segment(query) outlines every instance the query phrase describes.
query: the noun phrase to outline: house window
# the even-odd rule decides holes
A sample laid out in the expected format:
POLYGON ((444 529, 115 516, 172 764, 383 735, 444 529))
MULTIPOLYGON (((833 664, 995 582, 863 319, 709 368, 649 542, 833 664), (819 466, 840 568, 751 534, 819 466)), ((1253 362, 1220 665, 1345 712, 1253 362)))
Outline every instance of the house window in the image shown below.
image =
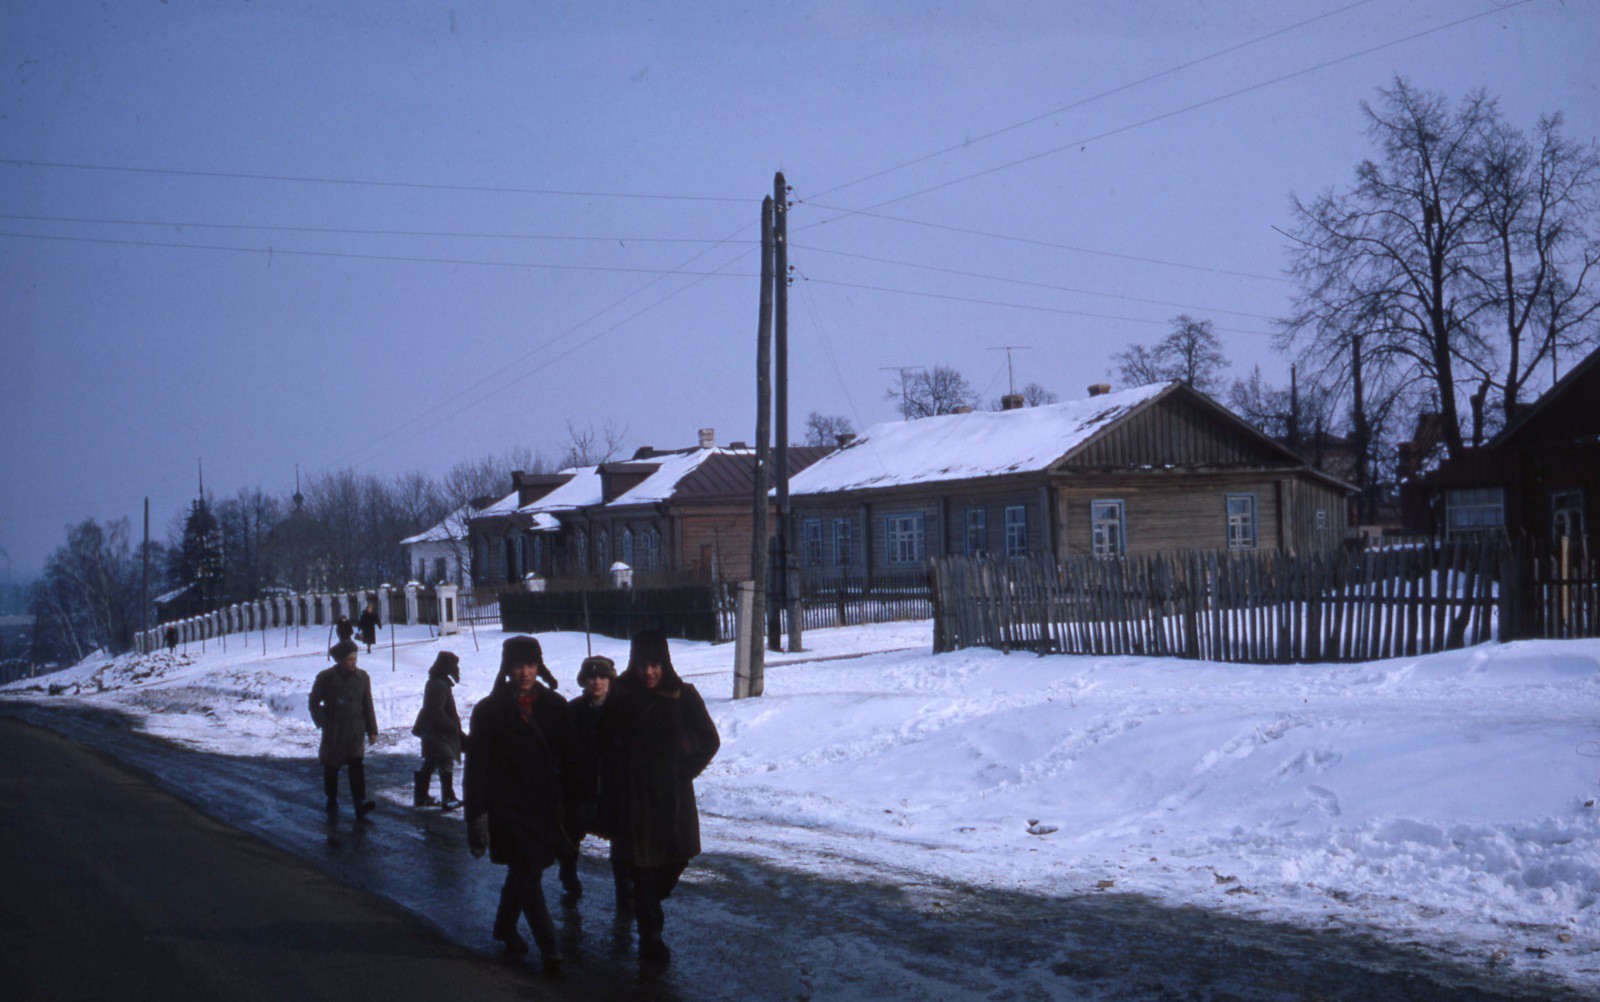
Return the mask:
POLYGON ((890 564, 915 564, 923 561, 925 552, 924 517, 923 513, 905 513, 886 516, 884 533, 886 562, 890 564))
POLYGON ((645 570, 654 571, 658 569, 660 545, 660 532, 653 526, 643 532, 643 561, 645 570))
POLYGON ((518 564, 518 540, 513 537, 504 540, 504 576, 507 581, 517 580, 518 576, 517 568, 518 564))
POLYGON ((1025 556, 1028 548, 1026 507, 1021 505, 1005 507, 1004 516, 1005 540, 1005 554, 1008 559, 1025 556))
POLYGON ((619 560, 630 567, 634 567, 634 536, 632 530, 625 527, 620 536, 619 552, 619 560))
POLYGON ((580 530, 576 536, 578 572, 584 575, 588 574, 590 569, 588 543, 588 537, 585 531, 580 530))
POLYGON ((437 583, 445 580, 446 576, 446 562, 445 558, 441 557, 435 559, 435 565, 434 581, 437 583))
POLYGON ((540 574, 544 574, 544 547, 545 541, 542 536, 534 536, 532 543, 532 558, 530 570, 540 574))
POLYGON ((823 562, 823 536, 821 519, 804 519, 802 523, 803 558, 806 567, 820 567, 823 562))
POLYGON ((607 530, 603 529, 597 533, 596 542, 596 552, 598 568, 602 573, 609 570, 611 563, 610 537, 607 530))
POLYGON ((1329 521, 1327 509, 1317 509, 1315 512, 1315 528, 1319 531, 1323 531, 1329 528, 1329 521))
POLYGON ((425 580, 427 563, 426 558, 417 558, 414 564, 413 573, 413 579, 419 581, 425 580))
POLYGON ((1554 541, 1559 542, 1563 538, 1581 539, 1586 536, 1583 494, 1581 490, 1552 491, 1552 533, 1554 541))
POLYGON ((833 556, 835 566, 846 567, 850 565, 853 555, 853 524, 849 519, 837 518, 833 520, 833 556))
POLYGON ((986 510, 980 507, 965 508, 963 515, 963 551, 966 556, 975 557, 984 555, 987 549, 986 510))
POLYGON ((1100 557, 1119 556, 1125 552, 1125 525, 1124 502, 1120 500, 1091 501, 1091 529, 1093 553, 1100 557))
POLYGON ((1504 491, 1499 488, 1471 488, 1446 491, 1446 537, 1452 539, 1498 534, 1504 530, 1504 491))
POLYGON ((1227 545, 1229 549, 1248 549, 1255 548, 1257 544, 1257 529, 1256 496, 1252 494, 1229 494, 1226 499, 1227 537, 1227 545))

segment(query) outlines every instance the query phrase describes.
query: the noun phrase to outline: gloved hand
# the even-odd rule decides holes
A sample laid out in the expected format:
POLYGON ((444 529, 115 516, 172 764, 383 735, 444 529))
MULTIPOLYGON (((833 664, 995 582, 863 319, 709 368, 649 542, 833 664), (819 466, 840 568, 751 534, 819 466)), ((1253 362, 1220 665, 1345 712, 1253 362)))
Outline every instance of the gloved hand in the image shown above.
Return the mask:
POLYGON ((489 837, 489 827, 487 815, 480 815, 468 820, 468 839, 469 849, 474 858, 481 858, 488 849, 489 837))

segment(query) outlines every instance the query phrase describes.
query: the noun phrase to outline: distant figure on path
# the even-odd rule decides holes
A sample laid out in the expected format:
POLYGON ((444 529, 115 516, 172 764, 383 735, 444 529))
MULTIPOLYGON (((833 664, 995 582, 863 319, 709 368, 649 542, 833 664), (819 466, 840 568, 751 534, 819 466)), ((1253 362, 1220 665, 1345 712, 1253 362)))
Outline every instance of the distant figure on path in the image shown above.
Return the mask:
POLYGON ((168 625, 164 633, 164 637, 165 645, 169 653, 175 653, 179 643, 179 633, 175 626, 168 625))
POLYGON ((627 670, 620 676, 600 713, 601 797, 594 831, 610 835, 613 867, 623 871, 638 924, 640 962, 666 965, 671 954, 663 939, 664 916, 661 903, 672 893, 685 867, 701 850, 693 780, 708 766, 720 747, 718 732, 695 688, 681 680, 672 666, 665 636, 648 630, 633 637, 627 670))
MULTIPOLYGON (((599 761, 599 724, 600 714, 616 675, 613 661, 605 656, 591 655, 582 662, 577 679, 583 694, 569 702, 568 707, 580 753, 584 759, 586 771, 598 779, 599 761)), ((595 812, 591 804, 566 813, 563 823, 574 850, 570 856, 560 861, 559 878, 565 892, 561 900, 563 905, 574 906, 582 896, 582 885, 577 872, 578 847, 593 827, 595 812)), ((627 885, 620 870, 613 869, 620 900, 627 885)), ((626 906, 631 909, 631 895, 626 906)))
POLYGON ((372 603, 368 603, 358 619, 361 640, 366 646, 369 654, 377 641, 376 632, 381 628, 382 624, 372 603))
POLYGON ((339 643, 346 643, 352 641, 354 633, 354 627, 351 623, 347 615, 340 614, 335 624, 335 630, 339 643))
POLYGON ((441 802, 445 811, 461 805, 455 794, 453 782, 454 763, 461 757, 463 738, 462 728, 452 689, 460 679, 459 660, 454 653, 446 651, 439 653, 429 671, 429 677, 424 690, 423 702, 411 732, 421 739, 421 769, 414 774, 414 806, 419 808, 441 802), (437 801, 428 794, 430 781, 435 770, 439 774, 441 799, 437 801))
POLYGON ((323 769, 327 817, 330 822, 336 820, 338 811, 337 790, 340 768, 348 768, 349 785, 357 820, 362 822, 376 805, 365 797, 364 749, 377 740, 378 729, 368 674, 357 667, 358 646, 346 639, 328 651, 336 664, 316 676, 308 701, 311 718, 322 731, 318 756, 323 769))
POLYGON ((539 683, 543 662, 540 646, 533 637, 517 636, 504 641, 500 671, 491 694, 474 707, 466 743, 465 793, 469 848, 476 858, 488 851, 492 861, 508 867, 493 925, 493 936, 512 953, 525 953, 528 947, 516 931, 519 911, 527 920, 547 972, 555 972, 563 961, 540 881, 544 870, 573 851, 562 830, 563 808, 574 808, 592 793, 593 780, 584 774, 565 699, 539 683))

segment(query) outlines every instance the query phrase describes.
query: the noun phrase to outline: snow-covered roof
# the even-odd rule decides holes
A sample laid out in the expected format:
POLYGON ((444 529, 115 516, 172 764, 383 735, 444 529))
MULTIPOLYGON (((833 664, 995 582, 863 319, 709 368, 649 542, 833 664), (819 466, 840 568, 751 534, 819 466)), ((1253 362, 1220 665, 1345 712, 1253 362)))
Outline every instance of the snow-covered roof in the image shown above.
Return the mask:
MULTIPOLYGON (((529 504, 516 509, 523 514, 538 516, 544 513, 568 510, 598 504, 602 501, 602 485, 598 466, 586 466, 563 469, 560 473, 572 475, 570 480, 529 504)), ((534 519, 536 529, 555 528, 556 524, 553 518, 547 517, 534 519)))
POLYGON ((434 542, 453 542, 465 539, 467 534, 467 519, 474 513, 470 503, 462 506, 449 514, 439 523, 420 533, 402 540, 401 546, 434 542))
POLYGON ((751 450, 737 450, 719 447, 695 449, 685 453, 654 457, 646 461, 652 464, 659 464, 657 469, 641 482, 609 502, 609 506, 619 506, 656 503, 670 499, 674 494, 679 484, 709 458, 716 455, 740 455, 749 454, 751 450))
POLYGON ((517 491, 513 490, 512 492, 490 505, 471 514, 468 518, 475 519, 510 514, 515 512, 518 508, 518 502, 519 496, 517 491))
POLYGON ((995 412, 973 412, 874 425, 854 441, 797 474, 789 483, 792 496, 1043 471, 1120 418, 1150 401, 1174 384, 1159 383, 1057 404, 995 412))
POLYGON ((194 583, 186 584, 157 596, 152 600, 154 604, 165 604, 171 602, 190 590, 194 583))

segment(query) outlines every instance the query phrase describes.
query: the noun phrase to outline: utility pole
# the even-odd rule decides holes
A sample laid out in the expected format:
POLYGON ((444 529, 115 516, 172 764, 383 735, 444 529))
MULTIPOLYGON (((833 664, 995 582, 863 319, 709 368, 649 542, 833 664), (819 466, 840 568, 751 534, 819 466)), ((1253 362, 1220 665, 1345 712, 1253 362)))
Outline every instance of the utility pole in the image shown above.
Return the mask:
POLYGON ((141 611, 140 615, 141 633, 144 637, 144 643, 153 647, 151 639, 148 635, 149 585, 150 511, 150 503, 147 495, 144 499, 143 520, 142 579, 141 611))
POLYGON ((789 496, 788 359, 788 303, 789 269, 787 257, 787 186, 782 171, 774 175, 773 273, 774 293, 775 376, 776 386, 775 409, 775 428, 779 572, 778 578, 783 609, 788 622, 788 651, 798 653, 801 649, 799 566, 794 557, 793 521, 791 516, 789 496))
POLYGON ((893 371, 899 373, 902 393, 902 420, 910 420, 908 397, 908 387, 906 379, 906 373, 912 371, 926 371, 924 366, 890 366, 886 367, 880 367, 880 371, 893 371))
POLYGON ((735 696, 761 696, 764 686, 764 637, 760 626, 764 621, 767 598, 767 530, 770 478, 768 450, 771 403, 771 338, 774 254, 772 198, 768 196, 762 204, 762 255, 759 303, 757 366, 757 417, 753 524, 751 554, 751 576, 754 586, 750 632, 747 637, 749 672, 747 691, 739 693, 737 676, 735 696))
POLYGON ((1032 346, 998 346, 989 348, 985 350, 998 351, 1005 351, 1007 355, 1008 377, 1008 395, 1015 395, 1014 374, 1012 362, 1012 352, 1016 350, 1029 350, 1032 346))
POLYGON ((1369 431, 1365 407, 1362 362, 1362 335, 1357 334, 1352 337, 1351 364, 1353 407, 1353 428, 1357 452, 1356 485, 1358 489, 1358 523, 1369 521, 1369 431))
POLYGON ((1291 364, 1291 383, 1289 412, 1286 419, 1286 430, 1287 444, 1290 450, 1298 453, 1300 445, 1299 440, 1299 400, 1297 376, 1297 366, 1291 364))

